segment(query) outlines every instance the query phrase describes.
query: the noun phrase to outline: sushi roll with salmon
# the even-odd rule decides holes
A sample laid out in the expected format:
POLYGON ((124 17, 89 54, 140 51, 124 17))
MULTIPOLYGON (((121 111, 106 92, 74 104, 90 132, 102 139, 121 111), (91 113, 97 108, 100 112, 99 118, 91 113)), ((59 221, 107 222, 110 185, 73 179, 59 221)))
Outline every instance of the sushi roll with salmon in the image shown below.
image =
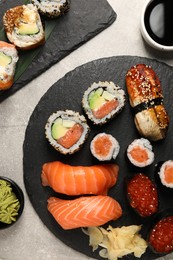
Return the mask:
POLYGON ((127 156, 130 162, 134 165, 138 167, 145 167, 152 164, 154 160, 154 153, 152 150, 152 146, 148 139, 142 138, 139 139, 136 139, 128 146, 127 151, 127 156))
POLYGON ((70 0, 31 0, 32 4, 34 4, 37 8, 40 14, 41 14, 47 17, 54 18, 58 17, 69 11, 70 5, 70 0))
POLYGON ((85 117, 77 112, 71 110, 67 110, 65 111, 58 111, 54 113, 49 117, 45 127, 46 132, 45 130, 46 137, 52 146, 58 151, 63 154, 72 154, 80 149, 83 144, 88 136, 90 129, 88 125, 87 124, 85 117))
POLYGON ((158 174, 160 178, 159 178, 162 184, 163 185, 168 188, 173 188, 173 160, 168 160, 164 162, 160 165, 160 168, 158 172, 158 174))
POLYGON ((3 17, 4 28, 7 36, 8 40, 16 46, 16 48, 23 50, 31 49, 43 44, 44 44, 45 40, 45 35, 43 27, 40 16, 35 6, 31 4, 26 5, 18 6, 17 6, 6 11, 6 12, 3 17))
POLYGON ((0 90, 4 90, 9 88, 13 85, 14 77, 16 66, 16 64, 18 60, 18 53, 14 45, 12 44, 7 43, 3 41, 0 41, 0 90))
POLYGON ((117 159, 116 158, 120 150, 120 146, 118 142, 112 135, 104 133, 100 133, 95 136, 91 142, 90 147, 91 152, 94 157, 101 161, 105 161, 113 159, 117 159))
POLYGON ((124 108, 126 99, 125 93, 126 92, 122 89, 117 85, 116 85, 112 82, 101 82, 101 81, 97 83, 93 83, 85 92, 83 96, 82 103, 83 108, 85 112, 88 117, 93 123, 97 125, 101 125, 106 123, 118 114, 119 114, 122 109, 124 108))

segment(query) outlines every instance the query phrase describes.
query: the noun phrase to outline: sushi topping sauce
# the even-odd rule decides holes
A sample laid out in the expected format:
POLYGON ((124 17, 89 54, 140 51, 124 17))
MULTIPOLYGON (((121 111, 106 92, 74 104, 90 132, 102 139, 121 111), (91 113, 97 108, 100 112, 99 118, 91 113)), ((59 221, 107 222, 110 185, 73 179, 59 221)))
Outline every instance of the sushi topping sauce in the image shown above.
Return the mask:
POLYGON ((95 118, 100 119, 111 113, 111 111, 117 108, 119 104, 118 100, 114 97, 115 96, 102 88, 98 88, 97 90, 91 92, 89 96, 89 105, 95 118))
POLYGON ((158 208, 158 195, 157 190, 155 186, 149 178, 145 175, 141 173, 140 174, 136 174, 128 183, 127 188, 127 193, 128 197, 131 207, 135 209, 138 213, 139 215, 143 217, 147 217, 152 215, 157 212, 158 208))
POLYGON ((164 218, 163 218, 159 221, 157 223, 152 230, 150 234, 148 242, 156 252, 161 253, 171 253, 169 252, 173 251, 173 216, 169 216, 164 218))

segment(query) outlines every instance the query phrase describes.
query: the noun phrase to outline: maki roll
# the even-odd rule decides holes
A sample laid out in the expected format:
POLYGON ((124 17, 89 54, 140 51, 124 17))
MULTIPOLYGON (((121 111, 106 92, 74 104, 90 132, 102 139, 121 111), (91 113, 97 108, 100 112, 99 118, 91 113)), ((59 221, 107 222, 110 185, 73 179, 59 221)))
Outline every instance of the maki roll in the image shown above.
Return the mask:
POLYGON ((68 11, 70 7, 70 0, 31 0, 32 2, 37 8, 40 13, 41 14, 48 17, 53 18, 55 18, 62 15, 68 11))
POLYGON ((52 146, 58 151, 63 154, 72 154, 80 149, 83 144, 88 136, 90 129, 86 122, 86 120, 84 116, 79 114, 78 112, 75 112, 71 110, 67 110, 65 111, 58 111, 54 113, 49 117, 45 127, 46 132, 45 130, 46 137, 52 146))
POLYGON ((94 157, 101 161, 111 160, 112 158, 115 159, 116 159, 120 149, 119 143, 118 142, 112 135, 104 133, 100 133, 95 136, 91 142, 90 147, 91 152, 94 157))
POLYGON ((160 178, 161 183, 165 186, 169 188, 173 188, 173 160, 168 160, 166 161, 162 164, 158 173, 158 174, 160 178))
POLYGON ((0 90, 4 90, 10 88, 13 84, 13 79, 15 72, 16 64, 18 60, 18 54, 16 49, 14 45, 1 41, 0 42, 0 90))
POLYGON ((154 159, 154 154, 152 150, 152 146, 148 139, 143 138, 139 138, 141 139, 136 139, 128 146, 127 151, 127 156, 130 162, 134 165, 138 167, 145 167, 153 163, 154 159))
POLYGON ((34 48, 38 46, 43 44, 45 41, 45 35, 40 16, 35 6, 31 4, 27 4, 29 5, 24 5, 15 7, 8 10, 6 12, 3 17, 4 28, 8 39, 12 43, 19 49, 25 50, 34 48))
POLYGON ((123 89, 122 89, 117 85, 116 85, 112 82, 99 82, 97 83, 93 83, 85 92, 83 96, 82 103, 83 108, 88 117, 93 123, 97 125, 101 125, 106 123, 111 119, 117 115, 122 110, 125 105, 126 98, 125 97, 125 93, 123 89))

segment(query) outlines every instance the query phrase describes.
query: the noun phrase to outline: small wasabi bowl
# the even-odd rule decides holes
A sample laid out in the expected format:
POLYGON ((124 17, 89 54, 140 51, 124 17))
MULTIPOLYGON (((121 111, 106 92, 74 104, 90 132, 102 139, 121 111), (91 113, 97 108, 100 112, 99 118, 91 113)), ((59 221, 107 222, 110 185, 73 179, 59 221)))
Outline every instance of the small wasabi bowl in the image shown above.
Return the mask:
POLYGON ((19 186, 12 180, 6 177, 4 177, 0 176, 0 229, 4 229, 10 227, 16 223, 18 221, 22 214, 24 207, 24 196, 23 192, 19 186))

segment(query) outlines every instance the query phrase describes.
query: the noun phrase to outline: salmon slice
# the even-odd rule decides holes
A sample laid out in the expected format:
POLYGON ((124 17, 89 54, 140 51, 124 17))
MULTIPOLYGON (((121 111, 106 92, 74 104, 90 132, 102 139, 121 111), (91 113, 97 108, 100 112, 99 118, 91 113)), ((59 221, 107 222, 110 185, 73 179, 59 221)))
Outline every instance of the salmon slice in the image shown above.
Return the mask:
POLYGON ((129 152, 133 159, 138 162, 145 162, 149 159, 148 154, 146 150, 147 149, 144 149, 139 146, 134 146, 136 147, 132 147, 134 148, 129 152))
POLYGON ((98 195, 99 196, 92 196, 82 197, 72 200, 64 200, 54 197, 50 197, 48 200, 48 211, 50 212, 61 227, 66 230, 69 229, 73 229, 81 227, 85 227, 98 226, 105 224, 109 221, 118 219, 122 214, 122 209, 119 203, 111 197, 98 195))
POLYGON ((65 148, 68 149, 78 142, 78 141, 80 138, 84 130, 83 126, 79 124, 75 124, 74 126, 69 129, 65 135, 57 140, 57 142, 65 148))
POLYGON ((54 161, 56 162, 51 162, 43 164, 42 169, 41 178, 43 186, 50 186, 56 192, 68 195, 79 195, 84 194, 107 195, 108 189, 115 185, 117 181, 118 176, 119 166, 115 164, 106 164, 90 166, 73 166, 65 164, 59 161, 54 161))
POLYGON ((8 43, 4 41, 0 41, 0 48, 6 47, 9 48, 15 48, 15 45, 8 43))
POLYGON ((103 118, 108 115, 108 114, 112 112, 112 110, 116 109, 117 108, 119 104, 118 100, 114 99, 113 99, 109 101, 108 101, 101 106, 101 107, 96 110, 92 110, 92 112, 95 118, 99 119, 103 118))

